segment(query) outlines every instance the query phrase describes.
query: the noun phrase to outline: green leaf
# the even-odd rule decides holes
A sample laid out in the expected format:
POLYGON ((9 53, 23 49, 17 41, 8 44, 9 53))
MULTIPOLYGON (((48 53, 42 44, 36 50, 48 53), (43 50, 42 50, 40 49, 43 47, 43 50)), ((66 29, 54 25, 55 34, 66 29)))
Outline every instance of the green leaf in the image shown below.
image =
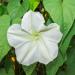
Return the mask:
POLYGON ((22 6, 25 8, 23 9, 27 11, 29 8, 29 0, 24 0, 22 4, 22 6))
POLYGON ((7 8, 8 12, 12 19, 13 18, 15 17, 18 10, 20 6, 20 0, 9 0, 7 8))
POLYGON ((75 4, 74 0, 43 0, 44 6, 45 8, 48 12, 52 18, 54 22, 58 23, 58 24, 62 25, 62 29, 64 34, 64 36, 66 36, 72 25, 75 17, 75 4))
POLYGON ((38 0, 24 0, 21 5, 20 0, 9 0, 7 8, 9 14, 11 18, 12 19, 17 18, 21 18, 28 9, 30 9, 35 10, 38 5, 40 1, 38 0))
POLYGON ((9 52, 8 55, 6 55, 4 59, 1 61, 0 68, 0 75, 15 75, 15 66, 13 62, 11 61, 9 57, 10 57, 10 56, 9 52))
POLYGON ((0 62, 1 60, 8 52, 10 48, 7 41, 7 30, 10 24, 10 17, 8 15, 4 15, 0 17, 0 62))
POLYGON ((2 5, 0 5, 0 15, 2 15, 4 11, 4 9, 2 5))
POLYGON ((73 36, 74 34, 75 36, 75 20, 69 32, 65 38, 63 42, 60 47, 60 49, 63 55, 65 55, 70 42, 73 36))
POLYGON ((6 6, 2 4, 0 6, 0 16, 8 13, 7 10, 6 6))
POLYGON ((59 24, 62 24, 62 13, 61 0, 43 0, 43 3, 46 10, 47 10, 54 21, 55 22, 59 24))
POLYGON ((56 75, 56 73, 60 66, 63 64, 64 60, 60 52, 59 53, 59 54, 57 58, 53 61, 49 63, 46 67, 46 69, 47 75, 56 75))
MULTIPOLYGON (((58 57, 53 61, 49 63, 46 67, 46 71, 47 75, 56 75, 56 73, 61 65, 63 64, 65 60, 62 56, 62 54, 60 50, 58 56, 58 57)), ((53 22, 51 18, 49 18, 47 22, 47 26, 48 25, 53 22)))
POLYGON ((23 18, 21 17, 25 14, 27 10, 24 9, 22 5, 20 5, 16 11, 14 19, 19 18, 23 18))
POLYGON ((35 10, 39 4, 40 0, 29 0, 29 3, 30 9, 35 10))
POLYGON ((15 18, 14 20, 13 18, 12 24, 18 24, 16 23, 20 24, 21 22, 21 18, 15 18))
POLYGON ((71 40, 71 42, 68 49, 67 54, 67 60, 61 68, 59 68, 59 72, 58 70, 57 75, 75 75, 75 36, 73 36, 71 40))
MULTIPOLYGON (((66 55, 66 51, 73 36, 74 34, 75 36, 75 22, 74 22, 72 27, 64 41, 61 46, 60 49, 62 53, 59 54, 57 59, 55 59, 55 62, 54 60, 51 64, 50 62, 46 67, 47 73, 47 75, 55 75, 60 66, 65 62, 66 58, 65 59, 66 55), (63 58, 61 54, 65 55, 64 56, 63 58)), ((59 50, 59 52, 60 52, 60 51, 59 50)))
POLYGON ((24 13, 28 10, 29 6, 27 2, 27 0, 23 1, 22 5, 21 3, 20 5, 20 0, 9 0, 9 2, 7 8, 9 14, 11 18, 11 19, 20 18, 24 15, 24 13))
POLYGON ((26 13, 28 9, 30 9, 35 10, 38 5, 40 1, 38 0, 25 0, 21 3, 20 4, 20 0, 9 0, 7 7, 8 12, 12 20, 16 18, 20 18, 24 15, 25 11, 26 13))
POLYGON ((37 64, 32 64, 34 65, 27 66, 23 66, 24 72, 25 70, 26 75, 32 75, 35 69, 36 65, 37 64))
POLYGON ((75 75, 75 35, 71 42, 71 46, 68 51, 67 54, 67 59, 66 64, 67 66, 66 70, 67 68, 66 73, 68 75, 75 75))
POLYGON ((4 68, 0 68, 0 75, 15 75, 14 72, 13 68, 10 68, 7 73, 6 70, 4 68))
MULTIPOLYGON (((65 60, 66 55, 65 57, 66 51, 67 49, 71 39, 74 33, 75 27, 74 28, 75 24, 74 26, 73 22, 75 17, 74 15, 75 7, 74 8, 75 4, 74 1, 70 0, 72 1, 68 0, 67 2, 67 0, 63 0, 63 2, 60 0, 43 0, 44 6, 47 11, 48 11, 54 22, 55 22, 61 25, 61 27, 62 27, 65 38, 63 41, 63 43, 61 45, 60 50, 61 54, 65 55, 64 56, 63 58, 64 60, 62 62, 63 64, 66 59, 65 60), (72 25, 72 23, 73 24, 73 28, 72 25)), ((55 75, 58 69, 62 64, 61 64, 60 60, 61 60, 63 59, 58 59, 57 64, 56 63, 56 62, 53 63, 57 66, 56 67, 52 65, 51 66, 47 66, 47 74, 50 75, 55 75), (59 61, 59 65, 58 63, 59 61)), ((60 57, 59 55, 58 57, 60 57)))

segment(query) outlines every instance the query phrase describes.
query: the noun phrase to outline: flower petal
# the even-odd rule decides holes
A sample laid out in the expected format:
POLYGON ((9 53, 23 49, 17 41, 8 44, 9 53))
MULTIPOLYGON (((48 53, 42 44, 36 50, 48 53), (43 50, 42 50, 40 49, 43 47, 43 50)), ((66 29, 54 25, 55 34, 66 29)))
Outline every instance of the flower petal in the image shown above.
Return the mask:
POLYGON ((45 64, 47 64, 52 61, 57 57, 58 53, 58 45, 55 43, 50 41, 46 38, 43 38, 41 42, 40 40, 38 51, 39 50, 40 57, 39 58, 39 62, 45 64))
POLYGON ((25 42, 26 44, 29 40, 25 37, 29 35, 29 34, 25 32, 22 30, 21 31, 21 26, 19 24, 15 24, 10 27, 9 28, 7 32, 7 38, 10 45, 15 48, 24 44, 25 42))
POLYGON ((51 23, 51 24, 40 31, 41 32, 42 32, 43 37, 46 37, 50 39, 50 41, 56 42, 59 43, 62 37, 62 33, 61 33, 59 25, 58 25, 55 23, 51 23))
POLYGON ((37 60, 38 56, 37 58, 38 54, 37 51, 38 53, 38 49, 35 43, 30 42, 28 43, 27 43, 20 47, 16 48, 15 52, 17 57, 18 62, 24 65, 28 65, 27 66, 32 64, 36 62, 37 62, 37 60))
POLYGON ((22 21, 22 25, 21 23, 23 29, 29 32, 38 30, 44 26, 45 25, 43 25, 45 21, 42 15, 40 15, 42 14, 38 12, 34 12, 30 10, 31 11, 29 11, 26 13, 25 14, 23 17, 22 21))
POLYGON ((27 66, 32 64, 38 62, 45 64, 47 64, 56 58, 58 54, 58 46, 54 41, 54 43, 50 41, 46 38, 43 38, 42 42, 41 40, 37 42, 34 42, 36 43, 30 42, 26 43, 20 47, 16 48, 15 52, 16 54, 17 59, 20 64, 27 65, 27 66))

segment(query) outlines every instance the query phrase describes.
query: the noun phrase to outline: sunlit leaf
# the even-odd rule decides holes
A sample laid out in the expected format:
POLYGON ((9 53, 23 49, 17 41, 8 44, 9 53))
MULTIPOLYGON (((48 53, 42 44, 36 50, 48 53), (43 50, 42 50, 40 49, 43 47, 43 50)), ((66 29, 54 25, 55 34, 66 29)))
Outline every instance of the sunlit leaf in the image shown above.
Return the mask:
POLYGON ((40 0, 29 0, 30 8, 30 9, 35 10, 36 8, 39 4, 40 0))

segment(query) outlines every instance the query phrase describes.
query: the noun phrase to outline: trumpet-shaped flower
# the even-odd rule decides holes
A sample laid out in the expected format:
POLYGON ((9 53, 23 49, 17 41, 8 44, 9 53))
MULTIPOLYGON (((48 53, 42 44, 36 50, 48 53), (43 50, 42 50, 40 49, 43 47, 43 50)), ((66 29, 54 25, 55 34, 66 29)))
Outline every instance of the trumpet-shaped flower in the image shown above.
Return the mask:
POLYGON ((11 26, 9 28, 7 32, 7 38, 10 45, 15 48, 15 52, 17 60, 20 64, 27 65, 34 64, 32 63, 39 62, 45 64, 47 64, 52 61, 57 57, 58 53, 58 44, 60 41, 62 37, 62 33, 60 32, 60 28, 58 24, 54 23, 49 24, 51 25, 46 26, 44 25, 45 21, 42 15, 38 12, 34 12, 30 10, 29 12, 28 10, 27 14, 26 12, 22 19, 21 25, 19 24, 14 24, 11 26))

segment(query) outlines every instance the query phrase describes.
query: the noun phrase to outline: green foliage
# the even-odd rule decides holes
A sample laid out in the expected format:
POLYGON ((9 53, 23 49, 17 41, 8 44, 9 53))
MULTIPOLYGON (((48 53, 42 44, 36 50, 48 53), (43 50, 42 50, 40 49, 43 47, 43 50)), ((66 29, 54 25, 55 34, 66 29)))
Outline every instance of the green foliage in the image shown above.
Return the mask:
POLYGON ((2 4, 0 4, 0 16, 7 13, 7 11, 6 7, 2 4))
POLYGON ((66 70, 67 68, 66 73, 68 75, 75 75, 75 37, 74 37, 71 43, 71 46, 67 52, 67 58, 68 60, 66 62, 67 67, 66 70))
POLYGON ((75 35, 71 40, 70 47, 68 48, 67 55, 67 59, 63 66, 61 67, 57 73, 57 75, 75 75, 75 35))
MULTIPOLYGON (((62 60, 62 59, 58 59, 58 62, 54 62, 54 64, 52 65, 50 66, 52 67, 47 66, 48 69, 47 72, 48 75, 55 75, 59 67, 63 64, 66 58, 66 52, 69 45, 71 39, 74 34, 75 36, 75 31, 74 33, 75 28, 75 24, 73 24, 73 22, 75 18, 75 12, 74 14, 75 10, 75 4, 73 0, 62 0, 64 1, 60 0, 43 0, 43 3, 45 8, 49 14, 51 18, 52 18, 54 22, 58 23, 61 27, 63 34, 64 32, 63 40, 60 44, 60 49, 61 55, 62 55, 64 60, 62 62, 62 64, 61 64, 60 60, 62 60), (56 68, 54 65, 55 63, 56 64, 56 68), (57 65, 58 63, 59 65, 60 66, 57 65)), ((59 55, 58 57, 60 57, 59 55)))
POLYGON ((74 14, 75 10, 75 5, 74 0, 43 0, 44 6, 47 11, 48 13, 49 11, 49 14, 52 18, 54 22, 59 23, 57 24, 61 25, 63 33, 64 33, 64 36, 66 36, 72 25, 75 17, 75 12, 74 14))
POLYGON ((0 15, 2 15, 4 10, 3 6, 1 4, 0 6, 0 15))
POLYGON ((5 64, 2 64, 5 66, 1 68, 0 69, 0 75, 14 75, 15 74, 14 70, 14 66, 11 61, 6 58, 5 59, 5 60, 1 62, 5 64))
MULTIPOLYGON (((6 55, 10 54, 7 52, 10 50, 10 46, 8 45, 7 38, 7 30, 9 26, 15 23, 20 23, 21 21, 22 16, 29 10, 31 10, 35 11, 36 8, 36 11, 42 12, 43 15, 47 14, 47 13, 48 12, 49 15, 48 15, 48 19, 46 23, 47 24, 54 22, 58 23, 60 26, 63 33, 63 38, 60 44, 59 45, 59 50, 60 48, 59 52, 58 57, 53 61, 47 65, 44 67, 46 67, 46 71, 47 75, 56 75, 56 72, 57 74, 58 75, 75 75, 75 71, 74 73, 75 67, 75 59, 74 61, 75 57, 75 50, 74 52, 75 46, 74 48, 75 43, 73 41, 71 45, 72 45, 70 49, 68 49, 69 45, 69 43, 73 40, 71 40, 72 38, 75 34, 75 21, 74 23, 75 15, 75 4, 74 0, 1 0, 0 7, 0 62, 5 56, 6 55), (66 70, 62 71, 63 66, 61 65, 66 64, 67 66, 66 65, 66 70), (42 9, 44 9, 43 13, 42 10, 42 9), (44 12, 46 11, 47 11, 47 12, 44 12), (57 72, 58 71, 58 74, 57 72)), ((0 75, 16 75, 13 73, 15 73, 13 68, 12 67, 8 67, 10 63, 6 62, 10 60, 5 60, 6 63, 4 65, 7 67, 5 68, 0 68, 0 75)), ((26 66, 22 66, 23 69, 26 74, 27 75, 36 75, 35 72, 37 71, 34 69, 38 69, 36 65, 37 64, 32 64, 34 65, 26 66)))
POLYGON ((21 4, 20 5, 20 0, 9 0, 9 2, 7 8, 9 14, 12 20, 13 19, 17 17, 22 17, 24 12, 25 12, 25 11, 21 4))
POLYGON ((29 8, 33 10, 37 9, 36 8, 39 4, 40 0, 29 0, 29 4, 30 4, 29 8))
POLYGON ((12 68, 11 67, 7 73, 3 67, 1 70, 0 68, 0 75, 14 75, 14 72, 12 68))
POLYGON ((65 38, 63 42, 60 47, 62 54, 65 55, 66 53, 66 51, 72 38, 75 34, 75 22, 74 22, 69 32, 65 38))
POLYGON ((60 52, 59 53, 59 54, 57 58, 52 62, 47 65, 46 68, 47 75, 56 75, 56 73, 59 67, 63 64, 64 60, 60 52))
POLYGON ((23 66, 24 71, 26 72, 26 75, 33 75, 33 73, 36 67, 36 64, 32 64, 34 65, 27 66, 23 66))
MULTIPOLYGON (((55 75, 60 66, 63 65, 64 61, 65 63, 66 57, 66 53, 67 49, 69 46, 69 44, 72 38, 75 34, 74 29, 75 31, 75 22, 74 22, 72 27, 70 31, 64 41, 60 47, 60 49, 62 53, 59 54, 57 59, 54 59, 56 60, 46 66, 47 70, 47 74, 50 75, 55 75), (63 53, 64 56, 62 56, 63 53)), ((60 73, 60 75, 61 75, 61 74, 60 73)))
POLYGON ((8 15, 4 15, 0 17, 0 62, 1 60, 8 52, 10 48, 7 41, 7 30, 10 24, 10 17, 8 15))
POLYGON ((22 4, 25 10, 31 9, 32 10, 34 11, 36 9, 40 2, 40 0, 24 0, 22 4), (27 8, 28 8, 29 9, 27 9, 27 8))
POLYGON ((39 3, 39 0, 25 0, 21 3, 20 4, 20 0, 9 0, 9 2, 7 8, 8 12, 12 19, 17 18, 21 18, 28 9, 35 10, 39 3))

